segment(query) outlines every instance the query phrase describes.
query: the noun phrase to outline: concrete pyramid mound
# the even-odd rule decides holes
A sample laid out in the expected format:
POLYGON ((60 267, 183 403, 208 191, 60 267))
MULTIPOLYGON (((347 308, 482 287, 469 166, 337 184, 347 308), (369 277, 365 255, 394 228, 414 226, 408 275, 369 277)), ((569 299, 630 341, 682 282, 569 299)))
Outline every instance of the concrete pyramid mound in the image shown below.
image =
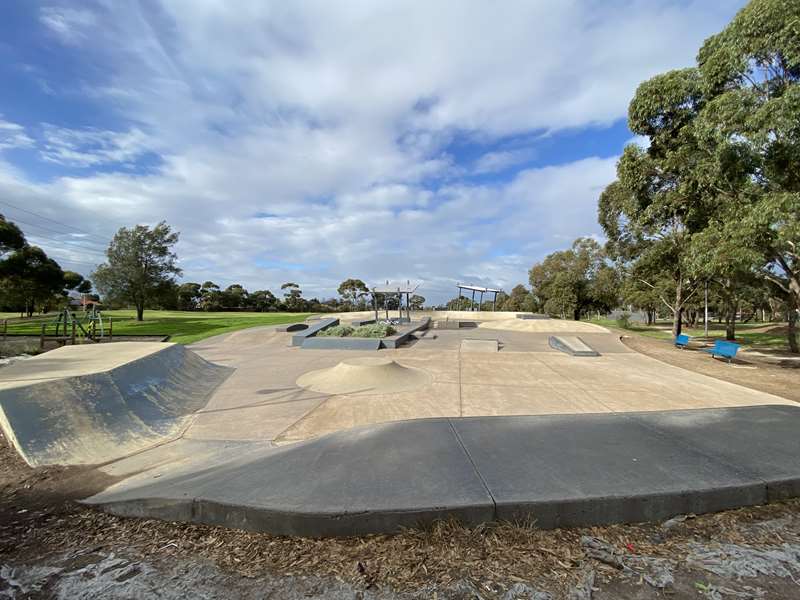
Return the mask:
POLYGON ((144 449, 179 435, 196 411, 204 406, 212 392, 233 370, 229 368, 209 363, 193 352, 177 344, 131 342, 110 344, 66 346, 0 370, 0 425, 7 437, 30 466, 56 464, 67 465, 104 463, 144 449))
POLYGON ((390 359, 377 357, 362 357, 345 360, 334 367, 308 372, 297 379, 297 385, 318 392, 333 394, 352 394, 356 393, 373 394, 382 394, 403 392, 422 388, 431 382, 430 376, 424 371, 415 368, 404 366, 390 359))

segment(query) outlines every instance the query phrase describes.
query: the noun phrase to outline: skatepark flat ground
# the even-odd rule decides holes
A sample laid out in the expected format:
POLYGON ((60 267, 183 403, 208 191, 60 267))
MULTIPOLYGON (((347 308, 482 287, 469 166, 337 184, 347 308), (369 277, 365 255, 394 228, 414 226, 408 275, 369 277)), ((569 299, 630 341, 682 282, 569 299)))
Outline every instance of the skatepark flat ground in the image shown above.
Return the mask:
MULTIPOLYGON (((121 366, 110 371, 107 389, 120 390, 120 413, 132 423, 146 415, 148 427, 127 446, 117 445, 100 471, 122 480, 85 501, 119 514, 201 522, 292 535, 347 535, 389 531, 452 516, 472 525, 498 518, 535 518, 544 528, 661 518, 685 512, 706 512, 800 495, 796 428, 800 418, 798 403, 670 365, 630 350, 611 332, 594 325, 561 321, 503 319, 498 316, 474 326, 431 330, 398 349, 375 351, 312 349, 290 345, 292 334, 268 326, 228 333, 188 347, 164 345, 168 352, 142 347, 143 357, 127 362, 139 349, 119 347, 121 366), (599 352, 599 356, 574 356, 551 347, 550 335, 572 336, 599 352)), ((86 351, 86 366, 66 365, 53 371, 75 377, 103 369, 96 349, 62 351, 64 360, 86 351)), ((113 435, 128 435, 129 425, 106 423, 107 444, 73 452, 85 464, 113 444, 113 435)), ((99 417, 84 410, 73 428, 88 443, 99 417)), ((71 437, 67 431, 40 453, 42 464, 57 464, 54 453, 71 437)), ((29 362, 58 361, 59 350, 29 362)), ((26 382, 24 364, 11 378, 26 382)), ((81 408, 79 391, 68 407, 81 408)))
MULTIPOLYGON (((787 400, 665 364, 627 349, 615 335, 593 325, 590 332, 580 331, 580 338, 602 354, 598 357, 573 357, 549 348, 546 322, 528 321, 537 325, 539 332, 482 328, 454 330, 433 330, 410 346, 378 353, 405 366, 421 369, 431 375, 431 385, 396 394, 371 393, 367 388, 353 394, 330 395, 298 387, 295 382, 303 373, 335 366, 343 360, 376 353, 341 350, 312 350, 288 346, 290 334, 277 332, 272 328, 255 328, 210 339, 190 347, 208 361, 237 369, 217 390, 183 436, 188 439, 272 441, 277 444, 295 442, 354 427, 416 418, 599 413, 728 407, 771 404, 795 404, 787 400), (459 352, 463 339, 499 339, 500 352, 459 352)), ((558 333, 564 332, 564 322, 558 322, 558 333)))

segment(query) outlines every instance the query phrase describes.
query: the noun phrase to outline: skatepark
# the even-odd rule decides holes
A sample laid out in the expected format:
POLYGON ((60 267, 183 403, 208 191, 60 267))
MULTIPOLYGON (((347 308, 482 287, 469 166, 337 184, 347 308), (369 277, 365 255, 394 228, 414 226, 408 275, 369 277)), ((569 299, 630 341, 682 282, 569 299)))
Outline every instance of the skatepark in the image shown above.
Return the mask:
POLYGON ((534 521, 540 528, 642 521, 764 503, 800 495, 800 443, 796 435, 800 414, 795 402, 666 364, 627 348, 616 334, 596 325, 506 313, 449 312, 415 314, 413 321, 398 328, 398 346, 377 350, 352 349, 347 338, 329 338, 326 348, 296 340, 337 323, 368 321, 370 313, 338 314, 299 326, 251 328, 207 339, 193 345, 123 342, 99 346, 68 346, 4 368, 0 373, 0 422, 8 439, 30 465, 92 465, 119 480, 84 502, 117 514, 199 522, 281 534, 320 536, 386 532, 452 517, 470 525, 501 519, 534 521))

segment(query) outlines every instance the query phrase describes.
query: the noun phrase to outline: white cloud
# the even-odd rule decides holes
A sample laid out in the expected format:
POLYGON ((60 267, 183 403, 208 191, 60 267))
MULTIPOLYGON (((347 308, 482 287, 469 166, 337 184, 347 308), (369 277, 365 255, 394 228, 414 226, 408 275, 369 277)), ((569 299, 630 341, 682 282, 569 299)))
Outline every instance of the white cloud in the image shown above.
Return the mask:
POLYGON ((2 119, 2 115, 0 115, 0 150, 18 148, 28 148, 33 146, 34 142, 27 134, 24 127, 18 124, 11 122, 2 119))
POLYGON ((537 155, 533 148, 521 148, 518 149, 488 152, 480 157, 475 163, 473 169, 475 173, 481 174, 498 172, 531 160, 537 155))
POLYGON ((153 142, 141 130, 134 128, 124 132, 102 130, 91 128, 71 129, 45 124, 43 128, 43 140, 40 146, 40 152, 44 160, 67 166, 86 167, 111 163, 125 164, 133 161, 151 149, 153 142))
POLYGON ((54 34, 62 41, 66 43, 76 43, 86 38, 88 30, 97 23, 93 12, 87 9, 80 9, 67 6, 61 7, 50 6, 40 8, 40 21, 54 34))
POLYGON ((141 4, 100 1, 77 10, 66 4, 41 10, 41 21, 74 51, 88 57, 105 78, 80 81, 82 95, 120 116, 115 131, 60 125, 43 127, 39 150, 50 164, 85 167, 86 174, 39 183, 14 175, 0 162, 0 193, 54 210, 108 238, 117 226, 166 220, 182 232, 179 252, 187 278, 274 288, 291 279, 311 294, 332 294, 341 280, 352 275, 370 281, 424 279, 426 296, 451 295, 455 279, 510 287, 525 280, 531 263, 581 235, 597 235, 596 201, 604 185, 613 179, 615 158, 595 158, 520 172, 504 183, 474 186, 463 175, 496 172, 526 164, 536 150, 497 144, 505 136, 525 136, 611 123, 621 118, 638 83, 657 72, 690 64, 704 37, 720 29, 741 0, 666 2, 650 0, 472 3, 449 1, 414 5, 390 2, 226 3, 196 0, 141 4), (449 149, 452 141, 465 139, 486 148, 477 160, 464 164, 449 149), (160 168, 145 174, 115 167, 133 163, 147 151, 159 154, 160 168))

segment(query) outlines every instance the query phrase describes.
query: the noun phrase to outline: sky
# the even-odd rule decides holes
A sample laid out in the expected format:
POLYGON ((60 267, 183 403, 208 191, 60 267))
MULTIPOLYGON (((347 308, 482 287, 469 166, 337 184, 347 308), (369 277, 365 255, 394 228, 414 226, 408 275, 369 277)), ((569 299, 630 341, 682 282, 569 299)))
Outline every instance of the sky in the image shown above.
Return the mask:
POLYGON ((89 275, 118 228, 165 221, 181 234, 176 251, 184 280, 278 291, 282 282, 298 282, 307 297, 331 297, 342 280, 356 276, 372 286, 388 279, 421 282, 420 293, 433 303, 454 297, 457 281, 506 289, 527 281, 527 272, 535 262, 584 235, 603 239, 596 217, 598 195, 614 179, 616 161, 627 143, 642 143, 626 128, 626 110, 638 84, 658 73, 691 65, 704 39, 720 30, 745 3, 741 0, 541 0, 397 2, 393 1, 129 0, 47 2, 8 0, 0 28, 0 211, 65 267, 89 275))

